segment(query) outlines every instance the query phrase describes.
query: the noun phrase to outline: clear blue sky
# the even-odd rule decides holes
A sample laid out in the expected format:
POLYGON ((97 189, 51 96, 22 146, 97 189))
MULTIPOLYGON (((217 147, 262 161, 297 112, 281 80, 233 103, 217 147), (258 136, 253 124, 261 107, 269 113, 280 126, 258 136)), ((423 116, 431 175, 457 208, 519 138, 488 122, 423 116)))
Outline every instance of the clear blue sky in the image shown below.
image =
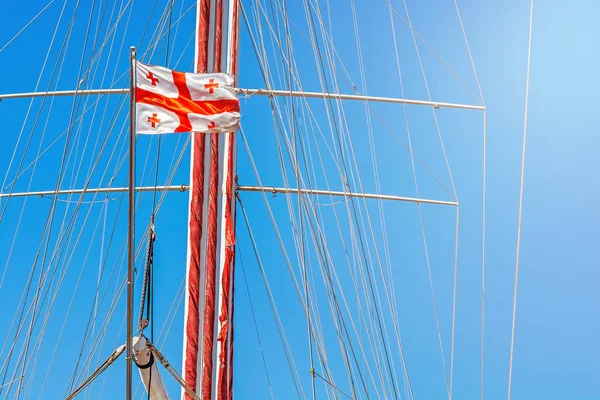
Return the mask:
MULTIPOLYGON (((517 399, 600 399, 600 309, 600 240, 599 127, 596 99, 600 86, 597 76, 600 3, 594 0, 550 1, 535 4, 519 285, 512 398, 517 399)), ((487 107, 488 169, 486 252, 485 399, 505 399, 507 388, 529 17, 529 0, 486 1, 462 0, 459 5, 487 107)), ((479 398, 480 340, 482 145, 482 114, 475 111, 439 110, 438 117, 461 206, 454 384, 454 399, 479 398)), ((415 398, 434 399, 446 397, 417 210, 413 204, 385 204, 403 340, 415 398)), ((115 263, 124 272, 117 254, 125 233, 124 207, 117 218, 120 198, 115 195, 109 203, 105 236, 91 236, 96 224, 103 229, 103 203, 83 206, 76 227, 80 229, 86 212, 91 209, 82 244, 77 247, 49 322, 30 396, 36 399, 81 270, 82 277, 45 391, 45 398, 59 398, 66 389, 84 335, 96 285, 101 248, 107 249, 112 223, 117 222, 115 241, 107 256, 107 276, 115 263)), ((306 327, 261 197, 255 193, 242 195, 305 390, 309 388, 306 327)), ((157 218, 155 315, 158 332, 165 321, 185 269, 186 195, 170 193, 157 218)), ((400 97, 388 12, 384 0, 356 0, 369 95, 400 97)), ((33 91, 63 2, 57 1, 0 55, 0 93, 33 91)), ((477 88, 452 0, 407 1, 414 28, 473 90, 477 88)), ((3 344, 38 247, 51 200, 30 198, 0 293, 0 339, 3 344)), ((454 210, 423 206, 445 357, 449 366, 454 236, 454 210)), ((238 220, 238 255, 244 262, 275 398, 296 397, 243 220, 238 220)), ((239 261, 236 278, 236 323, 235 394, 237 398, 270 398, 239 261)), ((264 184, 283 186, 268 100, 253 98, 242 101, 244 128, 264 184)), ((410 159, 381 123, 373 122, 383 193, 415 196, 410 159)), ((450 183, 430 110, 410 107, 409 120, 415 151, 447 187, 450 183)), ((126 112, 111 116, 119 101, 111 98, 106 115, 85 118, 76 148, 82 151, 86 137, 90 140, 86 153, 72 156, 63 188, 84 186, 85 171, 73 179, 80 160, 87 171, 96 137, 102 139, 111 120, 125 121, 126 112)), ((336 48, 355 84, 360 82, 349 2, 330 0, 336 48)), ((433 99, 440 101, 474 103, 474 99, 422 45, 421 52, 433 99)), ((118 76, 127 71, 128 47, 139 42, 152 5, 137 1, 126 36, 118 33, 109 64, 106 81, 111 81, 115 63, 118 76)), ((4 179, 29 103, 24 100, 0 101, 4 143, 0 148, 0 179, 4 179)), ((409 31, 397 18, 395 24, 407 98, 426 99, 423 82, 409 31)), ((50 120, 42 113, 23 166, 31 162, 41 143, 43 149, 68 126, 71 99, 56 99, 50 120)), ((91 2, 84 2, 75 19, 74 32, 58 87, 66 90, 75 88, 91 2)), ((38 0, 4 5, 0 48, 48 2, 38 0)), ((64 137, 39 161, 30 190, 54 190, 64 137)), ((246 28, 242 22, 239 82, 241 87, 264 87, 246 28)), ((23 199, 11 199, 0 225, 0 272, 4 272, 23 199)), ((305 90, 320 90, 311 48, 296 31, 293 37, 305 90)), ((169 68, 183 52, 179 70, 190 70, 193 52, 183 49, 193 31, 193 10, 180 23, 169 68)), ((182 309, 180 305, 163 352, 178 369, 181 357, 182 309)), ((348 105, 348 121, 358 149, 368 148, 363 105, 348 105)), ((105 342, 95 355, 99 361, 126 338, 120 327, 124 306, 122 297, 105 342)), ((122 398, 124 361, 120 360, 107 374, 101 398, 122 398)), ((153 156, 157 141, 144 137, 139 140, 138 182, 153 183, 152 170, 143 163, 149 148, 153 156)), ((346 392, 348 388, 331 324, 324 321, 336 380, 346 392)), ((387 124, 406 140, 401 106, 374 105, 387 124)), ((158 181, 164 182, 173 151, 182 147, 185 136, 164 138, 158 181)), ((270 200, 290 252, 293 244, 284 196, 270 200)), ((422 197, 449 199, 421 168, 417 172, 422 197)), ((256 184, 246 151, 240 146, 238 172, 241 183, 256 184)), ((137 231, 140 236, 147 223, 153 199, 147 194, 138 213, 137 231)), ((302 2, 289 5, 290 18, 308 35, 302 2)), ((188 183, 187 151, 172 183, 188 183)), ((58 37, 62 41, 76 2, 69 0, 58 37)), ((346 268, 340 243, 330 242, 341 275, 346 268)), ((155 55, 144 59, 164 66, 166 41, 162 39, 155 55)), ((118 127, 106 146, 124 155, 124 137, 117 139, 118 127)), ((38 90, 46 89, 58 52, 56 47, 38 90)), ((311 103, 323 128, 328 126, 322 103, 311 103)), ((31 170, 16 181, 15 191, 27 191, 31 170)), ((178 388, 166 373, 162 376, 176 399, 178 388)), ((39 100, 25 128, 24 139, 30 134, 39 100)), ((160 0, 151 21, 156 24, 166 2, 160 0)), ((89 185, 109 183, 98 170, 89 185)), ((105 275, 101 287, 109 286, 107 304, 115 287, 105 275)), ((116 165, 106 153, 99 170, 116 165)), ((114 186, 126 185, 122 168, 115 178, 114 186)), ((145 50, 155 27, 151 26, 139 50, 145 50)), ((322 291, 322 316, 327 321, 329 311, 322 291)), ((367 150, 359 159, 363 167, 371 161, 367 150)), ((394 0, 392 5, 404 16, 402 1, 394 0)), ((88 86, 101 87, 100 72, 88 86)), ((96 3, 94 22, 105 4, 96 3)), ((105 18, 109 17, 114 2, 108 2, 105 18)), ((93 398, 101 391, 98 383, 91 391, 93 398)), ((61 219, 67 203, 58 203, 61 219)), ((125 87, 127 81, 121 78, 114 87, 125 87)), ((12 180, 17 166, 13 165, 7 176, 12 180)), ((180 2, 176 4, 173 16, 180 15, 180 2)), ((106 315, 108 304, 102 305, 100 315, 106 315)), ((364 190, 375 192, 373 181, 364 190)), ((89 62, 92 42, 84 59, 89 62)), ((22 141, 16 157, 24 153, 22 141)), ((330 212, 325 221, 334 223, 330 212)), ((181 10, 193 5, 187 0, 181 10)))

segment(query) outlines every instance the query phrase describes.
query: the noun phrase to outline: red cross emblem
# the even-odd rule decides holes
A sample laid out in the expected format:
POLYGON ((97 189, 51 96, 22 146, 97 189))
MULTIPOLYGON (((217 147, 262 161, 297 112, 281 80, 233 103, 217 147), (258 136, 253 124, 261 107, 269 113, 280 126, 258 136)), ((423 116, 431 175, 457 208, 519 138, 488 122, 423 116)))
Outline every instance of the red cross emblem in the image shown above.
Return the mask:
POLYGON ((148 71, 148 73, 146 76, 146 78, 150 80, 152 86, 156 86, 157 82, 159 82, 159 81, 158 77, 154 76, 152 72, 150 71, 148 71))
POLYGON ((161 121, 161 119, 157 117, 157 114, 155 113, 153 113, 152 116, 148 117, 148 122, 151 123, 153 129, 154 128, 156 127, 156 124, 159 124, 161 121))
POLYGON ((209 84, 204 84, 205 89, 208 89, 210 94, 214 93, 214 89, 219 87, 219 84, 214 82, 214 79, 213 78, 209 79, 209 84))

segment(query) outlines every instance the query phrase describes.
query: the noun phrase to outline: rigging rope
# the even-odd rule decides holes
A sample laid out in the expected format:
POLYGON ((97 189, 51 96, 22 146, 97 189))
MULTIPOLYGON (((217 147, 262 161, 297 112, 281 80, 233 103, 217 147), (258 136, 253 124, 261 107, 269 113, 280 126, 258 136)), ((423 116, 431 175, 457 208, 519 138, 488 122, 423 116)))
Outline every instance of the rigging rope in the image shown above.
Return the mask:
MULTIPOLYGON (((154 254, 154 243, 156 236, 154 229, 154 225, 156 212, 156 203, 160 155, 162 140, 162 135, 159 135, 158 140, 156 156, 156 164, 152 205, 152 212, 150 220, 150 230, 148 238, 148 246, 145 270, 142 287, 142 295, 140 307, 140 316, 138 324, 138 329, 141 333, 145 327, 144 325, 150 324, 151 333, 150 334, 150 340, 154 342, 154 313, 153 298, 152 294, 154 289, 154 270, 153 266, 154 254), (148 299, 147 304, 145 322, 142 317, 144 306, 144 298, 147 294, 148 299)), ((169 57, 170 41, 172 22, 172 16, 174 0, 171 0, 167 6, 169 8, 165 57, 165 66, 168 67, 169 57)), ((147 396, 148 400, 150 400, 150 390, 152 383, 152 369, 150 369, 147 396)))
MULTIPOLYGON (((303 213, 300 209, 299 217, 300 251, 300 261, 303 271, 302 278, 304 289, 305 303, 307 326, 308 345, 310 370, 314 372, 313 347, 313 338, 311 326, 311 319, 310 296, 308 277, 308 269, 306 261, 305 243, 303 221, 303 213)), ((297 142, 300 141, 300 146, 302 146, 301 138, 299 138, 299 130, 296 126, 296 115, 293 98, 290 102, 291 120, 292 125, 291 129, 293 137, 294 153, 296 162, 294 165, 295 170, 294 172, 297 180, 298 194, 298 208, 301 209, 301 204, 303 197, 300 192, 301 186, 300 177, 300 165, 298 157, 298 152, 297 142)), ((287 1, 283 0, 283 18, 286 41, 287 55, 288 60, 292 58, 292 45, 288 22, 287 5, 287 1)), ((311 374, 311 386, 312 400, 316 399, 315 375, 311 374)), ((293 69, 289 68, 288 82, 290 93, 293 91, 293 69)))
MULTIPOLYGON (((265 79, 265 84, 270 88, 270 83, 268 77, 268 64, 265 64, 261 58, 260 54, 265 54, 264 45, 264 39, 262 43, 263 45, 263 51, 261 52, 257 51, 256 42, 252 34, 251 33, 250 39, 251 37, 252 44, 255 49, 255 52, 257 56, 261 70, 265 79)), ((285 133, 285 127, 283 124, 283 118, 277 102, 275 99, 275 101, 271 100, 271 105, 274 116, 277 111, 279 119, 274 119, 275 126, 277 131, 277 123, 281 123, 281 128, 285 133)), ((335 317, 334 322, 338 323, 343 323, 343 318, 335 304, 336 300, 331 298, 330 297, 331 307, 335 317)), ((290 163, 295 163, 294 158, 292 153, 293 153, 290 149, 292 148, 290 140, 288 137, 285 137, 286 141, 286 149, 290 158, 290 163)), ((324 240, 322 232, 320 232, 316 235, 319 236, 318 242, 320 242, 324 240)), ((246 21, 246 23, 248 26, 247 17, 244 9, 242 5, 242 13, 246 21)), ((311 30, 311 39, 315 39, 314 23, 313 25, 313 30, 311 30)), ((293 217, 294 213, 293 208, 290 208, 290 215, 293 223, 293 217)), ((342 347, 342 356, 347 357, 347 351, 342 347)), ((327 249, 321 249, 321 244, 318 244, 320 251, 327 253, 327 249)), ((352 371, 348 369, 348 374, 352 381, 353 380, 352 375, 352 371)), ((329 120, 331 129, 334 129, 331 125, 332 119, 331 115, 328 115, 329 120)), ((267 209, 271 209, 270 208, 263 193, 263 198, 265 198, 265 202, 267 209)), ((307 10, 307 18, 310 22, 311 17, 307 10)), ((347 368, 349 368, 347 358, 343 361, 345 362, 347 368)), ((340 341, 340 346, 345 346, 344 342, 340 341)), ((302 176, 298 176, 298 179, 302 180, 302 176)), ((346 182, 348 181, 342 178, 342 182, 346 182)), ((275 223, 274 227, 277 233, 277 228, 275 223)), ((300 300, 303 297, 298 293, 300 300)), ((257 24, 260 24, 259 20, 257 18, 257 24)), ((282 52, 282 57, 285 61, 285 55, 284 57, 282 52)), ((282 165, 282 170, 285 168, 283 163, 282 165)), ((293 273, 291 273, 292 279, 294 279, 293 273)), ((366 366, 368 370, 369 368, 368 362, 366 366)), ((307 103, 307 109, 311 110, 310 109, 307 103)), ((320 74, 320 80, 322 78, 322 74, 320 74)), ((322 84, 326 84, 322 80, 321 80, 322 84)), ((329 108, 330 111, 332 109, 332 105, 329 108)), ((335 268, 332 272, 333 272, 335 276, 335 268)), ((324 357, 324 351, 320 349, 321 350, 324 357)), ((244 138, 243 133, 242 129, 242 138, 244 138)), ((261 180, 260 179, 257 174, 257 179, 261 180)), ((277 41, 276 37, 272 38, 277 41)), ((352 346, 351 342, 347 343, 352 346)), ((286 178, 284 172, 284 180, 286 178)), ((342 334, 338 331, 338 335, 342 334)), ((375 390, 377 390, 377 386, 375 386, 375 390)), ((285 250, 283 249, 284 254, 285 256, 285 250)), ((343 299, 343 292, 341 292, 342 296, 343 299)), ((360 346, 360 339, 358 339, 359 343, 360 346)), ((305 8, 307 8, 306 3, 305 4, 305 8)), ((318 355, 322 357, 321 353, 318 355)), ((351 314, 350 319, 352 322, 351 314)), ((300 84, 299 80, 298 82, 299 86, 300 84)), ((348 183, 344 183, 345 186, 348 183)), ((298 289, 297 285, 296 287, 297 291, 298 289)), ((278 41, 278 45, 281 46, 279 43, 278 41)), ((259 33, 261 32, 259 28, 259 33)), ((288 63, 291 61, 289 59, 288 63)), ((246 144, 247 147, 246 141, 244 141, 246 144)), ((337 327, 340 329, 340 326, 337 327)), ((334 157, 333 155, 332 153, 332 157, 334 157)), ((341 329, 343 330, 343 326, 341 329)), ((282 160, 279 161, 283 162, 282 160)), ((255 173, 256 175, 256 168, 255 173)), ((338 226, 339 228, 339 221, 338 226)), ((343 242, 343 236, 342 239, 343 242)), ((262 35, 261 38, 262 40, 262 35)), ((327 107, 327 102, 326 105, 327 107)), ((281 159, 281 154, 280 157, 281 159)), ((347 303, 346 306, 347 308, 347 303)), ((361 349, 362 351, 362 346, 361 349)), ((358 363, 357 366, 358 368, 358 363)), ((360 368, 359 371, 360 373, 360 368)), ((353 391, 354 393, 354 388, 353 391)))
POLYGON ((238 259, 239 259, 240 264, 248 297, 249 305, 254 325, 255 331, 257 336, 258 346, 260 351, 268 386, 269 386, 270 395, 273 400, 275 399, 272 388, 271 381, 268 370, 261 340, 258 328, 258 325, 251 296, 245 269, 244 266, 241 250, 239 243, 236 246, 236 250, 239 255, 238 259))
MULTIPOLYGON (((60 263, 62 258, 64 254, 71 254, 73 252, 65 253, 66 249, 71 246, 70 245, 72 234, 74 233, 73 229, 73 225, 76 221, 75 219, 79 210, 79 205, 86 203, 80 200, 77 205, 69 222, 65 224, 66 218, 63 222, 63 224, 60 229, 59 236, 54 252, 48 265, 52 267, 44 271, 44 272, 41 276, 41 280, 38 286, 41 291, 38 297, 42 295, 41 299, 35 307, 30 307, 25 317, 27 319, 29 319, 28 315, 32 314, 34 323, 41 317, 40 311, 45 302, 44 300, 49 294, 49 290, 54 287, 56 288, 53 299, 48 308, 48 312, 45 319, 40 332, 37 335, 37 342, 35 346, 34 344, 34 349, 38 349, 38 343, 42 344, 41 341, 46 325, 46 323, 55 298, 58 293, 58 290, 61 284, 64 277, 64 273, 66 273, 66 269, 70 264, 71 259, 63 263, 63 269, 59 275, 63 275, 59 278, 59 282, 57 286, 54 286, 54 275, 57 271, 58 273, 57 266, 51 265, 55 263, 60 263)), ((29 364, 33 360, 32 358, 27 356, 26 353, 22 353, 20 358, 24 364, 29 364)), ((68 159, 79 153, 79 150, 75 147, 68 148, 68 159)), ((74 127, 77 122, 81 121, 81 114, 80 117, 75 120, 72 120, 69 127, 66 131, 70 131, 74 127)), ((89 178, 93 172, 97 164, 98 159, 95 163, 89 163, 91 169, 88 178, 89 178)), ((24 326, 20 324, 20 325, 17 329, 17 335, 18 337, 23 330, 24 326)), ((71 141, 70 143, 74 143, 76 145, 79 141, 78 136, 75 136, 75 141, 71 141)), ((97 107, 93 107, 97 104, 96 102, 89 108, 95 111, 97 107)), ((37 360, 38 353, 36 352, 34 364, 33 368, 35 368, 35 364, 37 360)), ((79 237, 72 248, 75 249, 79 240, 79 237)), ((106 143, 102 145, 100 153, 101 155, 103 150, 106 143)), ((28 374, 28 380, 31 381, 31 375, 28 374)), ((96 317, 92 315, 93 322, 95 321, 96 317)), ((75 179, 75 173, 73 172, 72 178, 75 179)), ((89 182, 86 178, 86 187, 89 182)), ((87 216, 84 222, 84 227, 87 220, 87 216)), ((25 397, 29 397, 29 395, 25 393, 25 397)), ((90 71, 89 67, 85 72, 90 71)), ((113 119, 107 118, 107 120, 115 120, 113 119)), ((17 362, 20 366, 21 361, 17 362)), ((34 339, 29 335, 32 341, 34 339)), ((94 148, 93 154, 96 153, 94 148)), ((102 332, 106 331, 105 327, 102 332)), ((59 57, 59 63, 61 58, 59 57)), ((121 293, 118 290, 117 293, 121 293)), ((65 317, 65 323, 67 318, 65 317)), ((74 128, 77 129, 82 129, 80 128, 74 128)), ((73 163, 73 168, 75 168, 74 165, 73 163)), ((81 231, 84 229, 82 227, 81 231)), ((48 376, 46 374, 46 379, 48 376)), ((109 130, 112 131, 112 128, 109 130)), ((63 177, 62 179, 67 178, 63 177)), ((110 35, 106 38, 110 37, 110 35)), ((76 163, 79 165, 80 163, 76 163)), ((62 328, 61 333, 62 335, 62 328)), ((115 72, 116 75, 116 69, 115 72)), ((39 152, 38 155, 39 158, 39 152)), ((68 317, 68 311, 67 314, 68 317)), ((57 344, 58 347, 58 341, 57 344)))
POLYGON ((240 206, 246 227, 249 235, 256 260, 267 294, 269 302, 276 324, 284 352, 292 377, 298 398, 306 398, 303 387, 296 368, 295 362, 292 356, 284 329, 280 319, 279 315, 268 281, 253 233, 243 204, 239 195, 236 193, 236 198, 240 206))
POLYGON ((37 14, 20 30, 2 47, 0 49, 0 53, 4 50, 23 32, 42 14, 47 10, 49 6, 53 4, 56 0, 52 0, 37 14))
MULTIPOLYGON (((482 195, 482 238, 481 261, 481 344, 480 375, 480 400, 484 399, 484 379, 485 329, 485 258, 486 224, 486 195, 487 173, 486 169, 487 143, 487 120, 486 111, 484 108, 483 115, 483 172, 482 195)), ((483 106, 485 106, 485 102, 479 79, 462 19, 457 0, 454 0, 456 10, 459 21, 475 79, 479 93, 479 98, 483 106)))
POLYGON ((340 389, 322 376, 316 372, 315 373, 314 369, 311 369, 311 374, 314 376, 318 377, 324 382, 343 395, 347 398, 352 399, 354 399, 352 397, 340 389))
POLYGON ((142 286, 142 290, 140 298, 140 302, 138 322, 138 332, 141 334, 148 324, 151 322, 149 318, 152 316, 151 297, 152 271, 154 256, 154 242, 156 239, 156 235, 154 229, 154 222, 152 218, 149 228, 147 245, 145 266, 144 268, 142 286), (144 319, 144 312, 146 315, 146 319, 144 319))
MULTIPOLYGON (((374 246, 374 249, 377 262, 381 274, 384 291, 389 308, 400 355, 403 371, 408 377, 407 368, 405 362, 398 324, 396 299, 394 285, 388 286, 388 281, 393 283, 388 237, 387 232, 386 219, 384 215, 383 203, 380 199, 377 203, 379 212, 382 235, 383 239, 383 249, 385 260, 387 267, 388 277, 386 278, 383 268, 383 264, 379 250, 379 246, 374 246)), ((379 177, 379 170, 377 164, 377 156, 372 124, 370 109, 368 102, 363 102, 366 116, 371 157, 376 190, 381 193, 381 185, 379 177)), ((362 91, 366 96, 367 92, 366 76, 361 45, 356 7, 353 0, 351 4, 355 38, 359 63, 359 69, 362 87, 362 91)), ((377 242, 370 214, 368 210, 366 199, 364 199, 364 206, 367 211, 366 216, 373 243, 377 242)), ((396 373, 395 364, 392 361, 392 370, 391 381, 394 386, 394 394, 396 382, 394 380, 396 373)), ((363 184, 359 174, 358 178, 361 190, 363 190, 363 184)), ((350 142, 352 153, 356 160, 354 148, 350 142)))
MULTIPOLYGON (((55 219, 56 207, 56 201, 53 200, 46 222, 40 243, 34 259, 31 277, 33 279, 33 275, 41 256, 41 264, 36 291, 30 308, 31 312, 31 317, 24 344, 21 348, 13 374, 13 379, 18 373, 19 366, 22 362, 22 372, 18 375, 24 375, 24 369, 27 363, 27 359, 33 331, 38 314, 37 314, 40 295, 45 278, 50 269, 52 262, 56 253, 53 253, 45 273, 43 268, 46 264, 50 243, 51 234, 55 219)), ((69 131, 62 154, 56 185, 57 190, 65 176, 69 158, 68 153, 69 145, 73 140, 71 133, 69 131)), ((78 76, 80 76, 82 71, 91 23, 92 12, 88 21, 84 43, 84 55, 79 66, 79 71, 78 76)), ((66 51, 66 47, 71 37, 72 29, 79 3, 78 2, 69 26, 69 30, 62 49, 66 51)), ((70 114, 71 121, 77 105, 76 99, 74 99, 70 114)), ((17 398, 19 396, 23 385, 20 385, 17 391, 17 398)), ((32 280, 30 279, 27 292, 31 286, 32 280)), ((64 64, 64 57, 61 64, 61 71, 64 64)), ((43 138, 47 125, 47 121, 42 136, 43 138)), ((63 225, 66 218, 66 210, 63 221, 63 225)), ((5 378, 8 370, 4 370, 5 378)), ((40 108, 40 113, 38 113, 38 119, 42 110, 40 108)), ((62 224, 58 234, 62 231, 62 224)), ((58 66, 59 62, 57 60, 56 68, 58 66)), ((23 157, 20 164, 21 167, 23 161, 23 157)), ((3 213, 6 209, 6 204, 3 211, 3 213)), ((23 325, 27 322, 23 320, 23 325)), ((33 178, 30 179, 30 185, 33 178)))
MULTIPOLYGON (((441 358, 446 388, 449 395, 448 377, 447 378, 439 319, 431 269, 422 209, 420 204, 417 204, 419 218, 421 229, 423 244, 425 252, 425 258, 429 280, 431 294, 440 350, 441 358)), ((415 187, 416 196, 419 197, 419 186, 415 166, 415 159, 413 155, 412 137, 408 117, 407 108, 405 104, 403 107, 405 128, 406 128, 411 163, 413 179, 415 187)), ((391 28, 393 37, 396 64, 399 81, 401 97, 405 96, 403 79, 396 36, 394 20, 392 13, 393 9, 388 1, 391 28)), ((413 36, 413 41, 418 54, 418 49, 415 39, 415 33, 410 23, 410 19, 407 8, 406 11, 408 22, 408 26, 413 36)), ((412 389, 410 385, 410 381, 406 368, 405 372, 407 379, 407 384, 411 397, 413 397, 412 389)), ((423 78, 427 84, 422 66, 423 78)), ((454 187, 452 197, 456 198, 454 187)))
MULTIPOLYGON (((117 167, 117 169, 118 169, 118 168, 117 167)), ((138 202, 139 204, 139 201, 138 202)), ((85 342, 84 341, 84 343, 85 343, 85 342)), ((57 343, 57 345, 58 345, 58 344, 57 343)), ((82 345, 83 347, 83 344, 82 345)))
MULTIPOLYGON (((367 268, 371 265, 370 257, 367 253, 368 245, 363 238, 363 234, 359 222, 359 211, 354 201, 351 198, 348 204, 350 207, 349 212, 356 222, 356 226, 358 243, 366 271, 369 293, 372 299, 375 317, 388 371, 392 380, 392 387, 395 399, 398 395, 395 382, 393 380, 393 362, 390 357, 384 328, 379 305, 378 304, 377 285, 373 283, 372 274, 372 268, 367 268)), ((324 100, 327 116, 332 115, 330 120, 333 124, 332 131, 332 137, 337 143, 343 172, 342 181, 344 188, 350 190, 350 183, 347 178, 352 169, 348 167, 347 156, 343 153, 345 148, 342 135, 343 127, 340 127, 334 114, 334 109, 332 99, 324 100)), ((330 92, 329 84, 326 78, 324 61, 316 35, 316 29, 312 12, 307 12, 311 30, 310 29, 311 37, 314 41, 313 48, 315 52, 315 56, 322 88, 325 92, 330 92)))
POLYGON ((529 33, 528 42, 527 73, 526 79, 525 100, 524 121, 522 145, 521 175, 520 180, 519 206, 517 232, 516 256, 514 286, 514 293, 512 315, 511 337, 508 384, 508 400, 511 398, 511 393, 514 347, 515 325, 516 319, 517 295, 519 272, 520 250, 522 215, 524 182, 527 132, 529 94, 531 55, 532 40, 533 14, 534 0, 531 0, 530 5, 529 33))

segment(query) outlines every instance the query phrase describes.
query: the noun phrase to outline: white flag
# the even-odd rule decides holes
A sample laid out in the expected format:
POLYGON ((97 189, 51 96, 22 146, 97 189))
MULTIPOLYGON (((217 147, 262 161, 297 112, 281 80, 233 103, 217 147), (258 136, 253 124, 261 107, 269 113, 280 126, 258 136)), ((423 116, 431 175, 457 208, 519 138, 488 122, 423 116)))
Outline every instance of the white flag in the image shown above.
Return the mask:
POLYGON ((234 79, 231 75, 223 73, 196 74, 173 71, 162 67, 153 66, 136 63, 136 132, 151 134, 186 132, 231 132, 237 130, 239 126, 240 112, 239 101, 233 87, 234 79))

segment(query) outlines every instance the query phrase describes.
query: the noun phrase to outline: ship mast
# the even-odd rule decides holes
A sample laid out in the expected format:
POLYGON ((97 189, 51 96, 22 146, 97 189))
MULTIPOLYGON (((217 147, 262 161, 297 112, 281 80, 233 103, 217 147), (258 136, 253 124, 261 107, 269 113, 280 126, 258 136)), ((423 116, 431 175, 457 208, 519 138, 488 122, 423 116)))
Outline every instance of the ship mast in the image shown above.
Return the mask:
MULTIPOLYGON (((131 50, 131 88, 109 88, 62 90, 0 94, 0 100, 42 97, 113 95, 131 94, 130 130, 129 186, 124 188, 114 187, 82 188, 13 192, 14 186, 11 181, 9 192, 0 194, 0 199, 12 197, 74 195, 129 192, 127 303, 127 346, 121 346, 87 379, 68 397, 72 399, 126 350, 126 399, 132 399, 133 317, 134 218, 134 196, 136 191, 189 191, 188 244, 186 272, 182 381, 163 358, 158 357, 184 389, 181 395, 186 399, 196 398, 194 392, 203 399, 231 399, 233 380, 233 287, 235 231, 235 191, 289 193, 301 195, 388 200, 459 207, 458 202, 372 193, 324 190, 309 188, 283 188, 267 186, 239 186, 235 183, 236 157, 236 133, 191 133, 190 184, 146 187, 135 187, 134 73, 135 49, 131 50)), ((227 72, 236 76, 238 47, 238 12, 239 0, 197 0, 197 8, 194 73, 227 72)), ((264 89, 237 88, 239 94, 259 96, 320 99, 416 105, 437 108, 457 108, 484 111, 485 126, 485 105, 446 103, 429 100, 368 96, 357 93, 347 94, 332 92, 327 89, 323 93, 288 90, 274 90, 270 88, 264 89)))
MULTIPOLYGON (((234 233, 233 223, 235 202, 234 192, 235 156, 235 132, 223 134, 194 132, 191 147, 188 242, 186 277, 183 354, 183 379, 203 399, 221 398, 229 400, 232 396, 233 299, 234 233)), ((237 16, 238 5, 236 0, 199 0, 197 5, 195 64, 195 73, 226 72, 236 76, 238 31, 237 16)))

